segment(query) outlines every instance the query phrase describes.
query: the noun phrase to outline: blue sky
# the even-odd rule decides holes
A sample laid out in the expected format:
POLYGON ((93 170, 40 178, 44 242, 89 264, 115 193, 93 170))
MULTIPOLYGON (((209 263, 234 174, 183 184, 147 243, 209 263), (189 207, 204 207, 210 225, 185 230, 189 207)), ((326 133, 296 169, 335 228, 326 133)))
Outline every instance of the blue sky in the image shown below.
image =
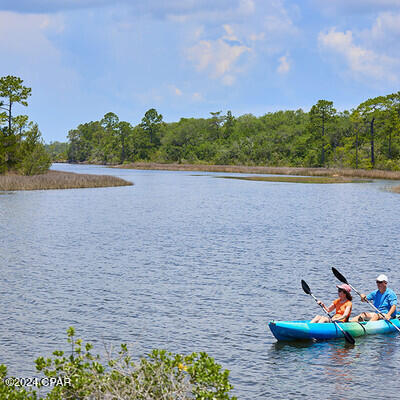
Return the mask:
POLYGON ((0 76, 13 75, 21 77, 32 90, 28 111, 22 107, 15 108, 18 113, 27 113, 39 126, 45 141, 66 141, 67 132, 81 123, 99 119, 110 110, 136 126, 149 108, 156 108, 168 123, 184 117, 208 117, 210 112, 231 110, 235 116, 250 113, 258 116, 276 110, 301 108, 306 111, 320 99, 332 100, 338 110, 351 109, 368 98, 400 91, 400 0, 305 0, 301 1, 279 0, 132 0, 0 0, 0 76))

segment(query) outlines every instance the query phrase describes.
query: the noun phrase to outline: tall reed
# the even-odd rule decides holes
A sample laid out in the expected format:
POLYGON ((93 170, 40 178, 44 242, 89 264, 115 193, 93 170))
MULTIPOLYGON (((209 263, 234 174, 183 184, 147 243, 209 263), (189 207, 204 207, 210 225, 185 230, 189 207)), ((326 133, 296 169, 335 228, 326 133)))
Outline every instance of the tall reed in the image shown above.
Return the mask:
POLYGON ((48 171, 47 173, 38 175, 26 176, 11 173, 4 175, 0 175, 0 191, 34 190, 60 189, 79 188, 94 188, 101 187, 124 186, 132 185, 134 184, 117 177, 105 175, 78 174, 70 172, 48 171))
POLYGON ((166 170, 198 171, 217 172, 228 172, 245 173, 266 174, 289 175, 316 176, 332 176, 365 178, 376 179, 387 179, 400 180, 400 171, 371 170, 353 169, 323 168, 307 168, 285 167, 248 166, 226 165, 185 164, 173 164, 143 163, 135 163, 117 166, 119 168, 143 169, 166 170))

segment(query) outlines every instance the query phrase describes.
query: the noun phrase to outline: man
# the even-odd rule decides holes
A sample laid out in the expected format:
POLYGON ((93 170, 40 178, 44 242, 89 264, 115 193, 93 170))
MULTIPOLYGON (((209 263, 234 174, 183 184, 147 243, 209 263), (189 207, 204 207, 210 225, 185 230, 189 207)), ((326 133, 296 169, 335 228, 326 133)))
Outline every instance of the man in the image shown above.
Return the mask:
POLYGON ((396 314, 397 296, 391 289, 387 288, 388 279, 386 275, 382 274, 376 278, 376 282, 378 289, 372 292, 367 296, 365 294, 361 294, 361 299, 364 303, 368 300, 373 302, 374 306, 384 315, 384 317, 380 314, 376 312, 364 312, 350 319, 350 322, 367 321, 375 321, 381 319, 388 319, 395 318, 396 314))

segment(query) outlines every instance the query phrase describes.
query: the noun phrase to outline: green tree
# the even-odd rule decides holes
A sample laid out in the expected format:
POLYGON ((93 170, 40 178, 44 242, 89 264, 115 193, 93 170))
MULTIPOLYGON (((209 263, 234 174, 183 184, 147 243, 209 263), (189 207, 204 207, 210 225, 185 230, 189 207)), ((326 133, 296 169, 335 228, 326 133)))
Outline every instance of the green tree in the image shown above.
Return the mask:
POLYGON ((20 77, 10 76, 0 78, 0 98, 5 98, 7 103, 1 102, 0 108, 6 111, 8 122, 8 135, 12 134, 12 108, 15 102, 25 106, 29 105, 26 101, 31 94, 31 88, 26 87, 22 85, 23 81, 20 77))
POLYGON ((120 158, 120 164, 124 163, 127 157, 127 153, 128 141, 129 136, 132 135, 133 129, 130 123, 123 121, 122 121, 118 123, 117 135, 119 139, 121 149, 120 158))
POLYGON ((27 101, 26 101, 31 94, 31 89, 22 85, 23 81, 20 77, 10 76, 0 77, 0 98, 5 99, 0 102, 0 109, 3 110, 2 116, 0 120, 7 120, 7 127, 2 130, 1 146, 3 147, 4 160, 6 164, 6 168, 9 169, 13 167, 17 163, 16 155, 18 148, 18 138, 15 136, 13 128, 13 107, 16 102, 24 106, 28 105, 27 101))
POLYGON ((357 107, 357 111, 365 123, 369 125, 370 147, 370 155, 371 167, 374 168, 375 166, 375 143, 376 139, 375 124, 377 120, 383 116, 383 112, 387 105, 384 96, 380 96, 375 98, 369 99, 361 104, 357 107))
POLYGON ((101 121, 101 125, 104 129, 103 134, 101 140, 101 147, 103 151, 103 157, 102 162, 106 163, 118 163, 120 156, 119 146, 120 148, 120 141, 118 136, 119 126, 119 118, 114 112, 110 112, 104 115, 101 121))
POLYGON ((228 109, 227 114, 224 119, 223 128, 223 137, 224 139, 228 139, 231 135, 233 133, 235 122, 235 118, 232 114, 230 110, 229 111, 228 109))
POLYGON ((22 142, 20 148, 19 160, 17 164, 17 169, 25 175, 32 175, 44 173, 48 170, 51 164, 51 159, 45 148, 41 138, 41 134, 37 124, 32 124, 30 129, 25 133, 25 138, 22 142))
POLYGON ((46 143, 45 148, 47 152, 50 156, 51 160, 56 162, 59 161, 63 161, 67 160, 68 156, 68 143, 64 142, 54 141, 49 143, 51 144, 47 144, 46 143))
POLYGON ((159 133, 163 123, 163 116, 157 112, 155 108, 150 108, 145 114, 140 125, 139 125, 148 135, 150 139, 150 143, 154 146, 159 146, 160 140, 159 133))
POLYGON ((336 114, 336 111, 333 107, 333 102, 325 100, 319 100, 316 105, 312 106, 310 113, 310 122, 311 130, 315 135, 317 139, 320 143, 321 149, 321 154, 320 165, 323 166, 325 162, 326 135, 327 128, 329 123, 333 120, 336 114))

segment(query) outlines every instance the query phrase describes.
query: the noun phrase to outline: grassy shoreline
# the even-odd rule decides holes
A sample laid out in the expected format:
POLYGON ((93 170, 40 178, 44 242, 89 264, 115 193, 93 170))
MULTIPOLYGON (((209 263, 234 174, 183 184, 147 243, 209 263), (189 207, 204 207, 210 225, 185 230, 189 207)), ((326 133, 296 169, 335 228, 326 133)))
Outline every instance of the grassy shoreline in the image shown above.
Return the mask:
MULTIPOLYGON (((237 165, 218 165, 196 164, 168 164, 148 162, 137 162, 128 164, 112 166, 116 168, 148 170, 192 171, 213 172, 242 173, 255 174, 288 175, 318 177, 329 177, 338 179, 338 183, 348 181, 349 178, 368 179, 400 180, 400 171, 373 170, 355 169, 325 168, 282 167, 251 166, 237 165)), ((394 186, 389 190, 395 193, 400 193, 400 186, 394 186)), ((256 179, 259 180, 267 180, 265 179, 256 179)))
POLYGON ((297 177, 289 176, 276 176, 272 177, 252 176, 215 176, 215 178, 230 179, 242 180, 257 181, 273 182, 294 183, 320 184, 350 183, 361 183, 370 182, 373 180, 358 179, 354 178, 334 177, 303 177, 295 176, 297 177))
POLYGON ((355 169, 323 168, 282 167, 251 166, 235 165, 217 165, 195 164, 170 164, 137 162, 128 164, 112 166, 115 168, 137 169, 146 170, 160 170, 183 171, 225 172, 238 173, 261 174, 284 175, 309 176, 332 177, 345 177, 375 179, 381 179, 400 180, 400 171, 371 170, 355 169))
POLYGON ((134 184, 117 177, 106 175, 76 174, 76 173, 51 170, 44 174, 28 176, 13 174, 0 175, 0 191, 40 190, 63 189, 88 188, 123 186, 129 186, 134 184))

